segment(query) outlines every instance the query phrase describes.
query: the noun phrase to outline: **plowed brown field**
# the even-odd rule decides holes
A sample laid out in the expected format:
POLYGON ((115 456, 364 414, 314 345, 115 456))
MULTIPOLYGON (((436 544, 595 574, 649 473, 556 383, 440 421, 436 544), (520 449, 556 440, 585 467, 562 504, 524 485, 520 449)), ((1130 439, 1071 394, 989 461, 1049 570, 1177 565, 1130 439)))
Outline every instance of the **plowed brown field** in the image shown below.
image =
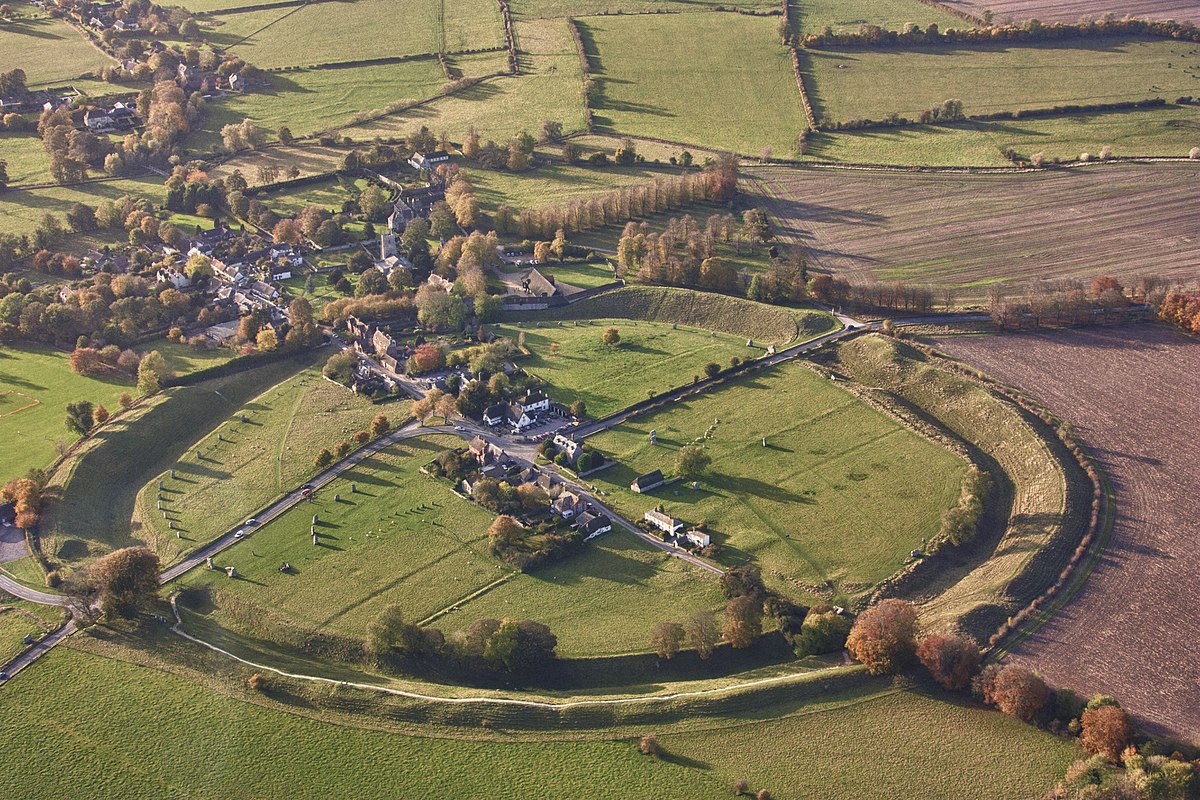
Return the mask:
POLYGON ((784 239, 805 244, 815 267, 857 282, 901 280, 914 283, 958 287, 959 300, 986 297, 988 284, 1003 280, 1022 282, 1044 278, 1091 278, 1104 273, 1127 277, 1151 273, 1178 280, 1195 280, 1200 248, 1200 192, 1200 164, 1171 162, 1151 165, 1123 164, 1092 168, 1013 174, 960 174, 773 168, 752 170, 784 239))
POLYGON ((1111 12, 1119 19, 1128 15, 1137 18, 1200 22, 1200 3, 1195 0, 1129 0, 1117 6, 1109 0, 964 0, 953 4, 977 15, 985 10, 991 10, 997 22, 1019 22, 1032 18, 1047 21, 1073 23, 1083 19, 1097 19, 1111 12))
POLYGON ((1114 695, 1152 731, 1200 743, 1200 458, 1200 342, 1159 326, 1141 326, 1008 336, 949 337, 938 342, 939 348, 1023 390, 1072 423, 1111 479, 1116 498, 1116 524, 1104 555, 1080 591, 1064 609, 1014 650, 1011 657, 1034 666, 1054 685, 1114 695))

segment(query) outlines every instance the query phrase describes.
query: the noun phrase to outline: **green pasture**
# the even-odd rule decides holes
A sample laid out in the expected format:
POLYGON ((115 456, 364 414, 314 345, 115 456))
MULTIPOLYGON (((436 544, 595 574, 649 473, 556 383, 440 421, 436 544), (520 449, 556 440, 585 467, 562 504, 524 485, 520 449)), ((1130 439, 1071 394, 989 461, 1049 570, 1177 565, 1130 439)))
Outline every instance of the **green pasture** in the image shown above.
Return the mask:
POLYGON ((659 394, 691 382, 696 375, 702 376, 706 363, 716 362, 727 368, 732 357, 743 359, 762 355, 766 345, 745 346, 745 340, 729 334, 628 319, 595 319, 583 322, 545 323, 543 327, 500 325, 498 332, 515 340, 522 332, 531 355, 519 362, 524 369, 547 382, 552 398, 567 405, 582 398, 590 416, 603 416, 646 399, 649 392, 659 394), (602 341, 603 332, 610 327, 616 327, 622 336, 620 346, 613 348, 602 341), (557 353, 550 351, 555 343, 559 349, 557 353))
POLYGON ((0 133, 0 161, 6 162, 9 185, 43 183, 50 182, 49 159, 40 139, 34 133, 0 133))
POLYGON ((42 606, 14 598, 0 591, 0 666, 7 663, 25 649, 24 638, 30 636, 36 638, 60 625, 65 619, 65 612, 55 607, 42 606))
POLYGON ((306 207, 316 205, 339 213, 345 201, 356 199, 370 184, 365 178, 353 178, 342 175, 334 175, 320 181, 292 188, 260 193, 254 197, 269 206, 279 214, 285 216, 297 214, 306 207))
POLYGON ((134 350, 142 354, 155 350, 163 356, 171 373, 179 377, 228 362, 238 355, 234 350, 227 348, 202 349, 193 347, 185 343, 172 342, 162 339, 136 346, 134 350))
MULTIPOLYGON (((646 164, 629 167, 608 166, 596 168, 555 163, 542 166, 528 172, 516 173, 466 168, 482 208, 491 213, 501 204, 506 203, 515 210, 556 206, 606 192, 626 185, 650 183, 656 179, 675 174, 676 170, 657 169, 646 164)), ((538 134, 534 128, 531 133, 538 134)))
POLYGON ((910 550, 921 547, 939 529, 941 513, 957 502, 965 466, 960 458, 921 437, 815 373, 798 365, 781 365, 731 381, 728 385, 637 417, 588 441, 619 463, 590 479, 612 495, 605 499, 628 518, 637 519, 656 506, 692 525, 704 520, 725 564, 756 561, 777 586, 804 598, 821 597, 842 602, 858 597, 902 566, 910 550), (697 490, 684 480, 644 494, 633 493, 628 486, 636 476, 657 469, 674 475, 676 450, 693 442, 705 448, 713 461, 697 490), (651 429, 657 432, 657 445, 648 442, 651 429))
POLYGON ((21 68, 26 72, 28 85, 32 88, 54 88, 71 85, 86 73, 95 72, 115 62, 65 21, 48 17, 19 17, 0 26, 0 51, 3 55, 3 69, 21 68))
POLYGON ((33 189, 10 188, 0 193, 0 230, 16 234, 29 234, 35 229, 44 214, 51 213, 61 218, 75 202, 81 202, 94 207, 106 199, 116 199, 124 195, 146 198, 156 203, 161 202, 164 196, 163 179, 159 176, 151 175, 143 177, 98 181, 82 185, 33 189))
POLYGON ((561 284, 567 284, 586 290, 609 284, 616 280, 613 269, 604 261, 587 263, 569 262, 559 265, 539 266, 538 268, 542 273, 552 277, 561 284))
POLYGON ((861 118, 879 120, 893 112, 914 119, 920 112, 951 98, 961 100, 967 115, 1074 104, 1095 104, 1160 98, 1171 100, 1200 91, 1200 52, 1193 44, 1162 39, 1150 40, 1101 39, 1026 45, 996 44, 949 45, 903 49, 807 50, 801 62, 816 115, 840 122, 861 118))
POLYGON ((724 149, 757 156, 767 146, 780 156, 791 155, 805 120, 788 50, 780 44, 775 18, 713 13, 590 17, 581 22, 585 43, 593 59, 592 70, 600 82, 603 95, 594 108, 596 126, 606 132, 634 134, 724 149))
POLYGON ((315 367, 277 384, 230 415, 216 430, 188 447, 188 451, 168 467, 175 469, 177 478, 171 479, 169 469, 150 479, 142 490, 133 516, 156 541, 169 540, 178 530, 181 541, 195 545, 215 538, 250 514, 296 486, 315 471, 313 459, 321 448, 333 449, 339 442, 370 426, 371 420, 380 412, 390 413, 402 423, 404 405, 380 407, 321 376, 315 367), (164 482, 162 510, 158 510, 158 481, 164 482))
MULTIPOLYGON (((583 0, 518 0, 512 4, 512 13, 515 19, 549 18, 603 14, 620 14, 709 11, 730 6, 718 0, 583 0)), ((749 0, 737 3, 737 7, 762 13, 778 9, 779 4, 770 0, 749 0)))
POLYGON ((865 24, 875 25, 888 30, 902 30, 907 23, 913 23, 925 28, 932 23, 944 30, 951 28, 961 29, 970 25, 965 20, 934 7, 922 4, 913 0, 798 0, 791 4, 792 21, 797 31, 802 34, 820 34, 827 26, 838 32, 847 31, 856 32, 865 24))

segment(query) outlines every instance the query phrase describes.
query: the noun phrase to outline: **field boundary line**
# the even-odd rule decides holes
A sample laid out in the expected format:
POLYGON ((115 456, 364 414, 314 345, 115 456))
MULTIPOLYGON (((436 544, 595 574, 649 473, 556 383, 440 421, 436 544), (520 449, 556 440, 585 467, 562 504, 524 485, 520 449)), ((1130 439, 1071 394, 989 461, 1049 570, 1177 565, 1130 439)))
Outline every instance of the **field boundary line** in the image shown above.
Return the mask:
POLYGON ((428 625, 455 610, 460 606, 472 601, 496 588, 522 573, 515 571, 509 573, 486 585, 456 600, 449 605, 418 621, 414 624, 422 627, 428 625))
POLYGON ((227 52, 232 48, 236 48, 274 25, 302 10, 310 4, 311 0, 304 0, 306 1, 281 16, 247 35, 224 49, 223 52, 227 52))
POLYGON ((501 705, 557 711, 594 706, 600 707, 676 701, 682 699, 706 697, 781 683, 801 678, 808 678, 844 670, 844 665, 805 672, 791 673, 706 689, 700 689, 653 696, 581 700, 559 702, 524 700, 508 697, 447 697, 388 687, 321 676, 290 673, 278 668, 251 661, 182 630, 183 623, 176 604, 176 595, 168 599, 177 622, 169 629, 181 637, 221 655, 255 669, 267 671, 286 678, 366 690, 421 701, 454 705, 501 705))

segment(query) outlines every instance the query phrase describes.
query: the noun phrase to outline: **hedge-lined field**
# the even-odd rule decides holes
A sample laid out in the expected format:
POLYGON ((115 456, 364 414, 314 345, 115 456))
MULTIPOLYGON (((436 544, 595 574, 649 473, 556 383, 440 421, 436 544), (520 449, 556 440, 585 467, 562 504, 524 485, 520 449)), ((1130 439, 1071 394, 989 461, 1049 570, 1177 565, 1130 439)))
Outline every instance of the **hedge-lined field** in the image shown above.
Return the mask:
POLYGON ((939 530, 941 513, 956 503, 965 469, 962 459, 912 432, 815 373, 798 365, 784 365, 754 374, 662 410, 642 415, 588 440, 619 463, 590 479, 612 495, 605 499, 629 518, 638 519, 656 505, 691 524, 704 520, 727 565, 754 559, 779 589, 804 598, 820 596, 845 604, 900 568, 911 549, 919 548, 939 530), (635 476, 657 469, 674 475, 676 451, 693 441, 703 445, 713 461, 698 490, 684 480, 642 495, 628 488, 635 476), (648 433, 657 430, 657 444, 650 444, 648 433))
MULTIPOLYGON (((347 129, 346 133, 362 139, 403 135, 420 125, 426 125, 435 131, 447 131, 455 142, 461 142, 469 126, 474 126, 483 138, 505 143, 519 131, 526 130, 536 135, 543 121, 548 119, 561 121, 565 132, 582 130, 585 126, 580 64, 565 20, 544 20, 514 24, 520 46, 521 75, 493 79, 450 97, 438 100, 422 107, 347 129)), ((468 74, 487 74, 507 71, 507 58, 503 52, 472 57, 476 65, 468 74), (483 69, 485 63, 493 65, 483 69)))
POLYGON ((788 50, 779 41, 776 18, 714 13, 673 14, 669 15, 589 17, 579 21, 592 61, 592 72, 600 83, 602 96, 594 107, 596 127, 607 132, 631 133, 757 155, 768 145, 779 155, 791 154, 805 121, 788 50))
POLYGON ((0 53, 4 54, 3 71, 19 67, 26 72, 28 85, 32 88, 68 85, 85 73, 94 72, 115 62, 98 48, 94 46, 66 22, 48 17, 22 17, 5 23, 0 29, 0 53))
POLYGON ((1024 45, 988 44, 965 47, 951 45, 889 50, 810 50, 803 53, 801 63, 810 84, 806 84, 819 119, 823 115, 838 123, 861 118, 880 120, 893 111, 913 119, 921 112, 950 98, 962 100, 967 116, 1070 104, 1096 104, 1162 97, 1173 102, 1178 96, 1195 94, 1200 86, 1200 53, 1193 44, 1168 40, 1142 40, 1100 39, 1083 42, 1024 45))
POLYGON ((513 173, 471 168, 470 164, 464 165, 476 190, 475 194, 484 210, 492 212, 503 202, 515 210, 555 206, 627 185, 653 182, 655 178, 677 173, 674 169, 669 172, 647 166, 620 167, 613 165, 597 168, 556 163, 545 165, 526 173, 513 173))
POLYGON ((28 183, 46 183, 51 181, 49 170, 49 160, 41 141, 35 133, 0 133, 0 161, 6 162, 9 185, 28 183))
POLYGON ((761 356, 765 350, 765 343, 746 348, 744 338, 725 333, 713 335, 711 331, 622 318, 604 319, 596 318, 577 325, 567 321, 561 328, 552 322, 546 327, 499 326, 499 334, 517 339, 522 332, 531 355, 520 362, 522 368, 548 382, 552 399, 568 405, 578 399, 583 399, 591 416, 604 416, 644 400, 650 390, 657 394, 691 382, 696 375, 703 376, 705 363, 716 362, 727 368, 732 357, 743 359, 761 356), (621 346, 613 348, 603 342, 602 335, 608 327, 616 327, 621 335, 621 346), (559 352, 551 352, 556 344, 559 352))
MULTIPOLYGON (((577 16, 603 14, 643 14, 653 12, 685 12, 706 11, 719 8, 729 9, 731 5, 720 0, 582 0, 513 0, 512 11, 515 19, 577 16)), ((772 0, 746 0, 737 2, 736 7, 761 13, 768 13, 779 9, 779 3, 772 0)))
POLYGON ((315 144, 279 146, 257 151, 249 151, 223 162, 207 172, 212 178, 223 178, 239 170, 250 186, 260 184, 257 173, 260 166, 271 165, 280 170, 281 176, 287 168, 294 165, 300 170, 300 177, 329 173, 340 169, 348 149, 337 147, 326 147, 315 144))
POLYGON ((933 23, 943 30, 950 28, 963 28, 968 24, 959 17, 913 0, 796 0, 792 5, 792 19, 794 28, 801 34, 820 34, 827 25, 837 32, 845 31, 856 32, 864 25, 871 24, 890 30, 903 30, 905 24, 914 23, 924 28, 933 23))
POLYGON ((106 199, 115 199, 123 195, 146 198, 157 203, 162 201, 164 194, 162 177, 152 175, 145 177, 126 178, 91 183, 79 186, 46 188, 33 190, 10 188, 0 194, 0 230, 18 235, 32 233, 43 215, 48 212, 62 217, 76 201, 94 206, 106 199))

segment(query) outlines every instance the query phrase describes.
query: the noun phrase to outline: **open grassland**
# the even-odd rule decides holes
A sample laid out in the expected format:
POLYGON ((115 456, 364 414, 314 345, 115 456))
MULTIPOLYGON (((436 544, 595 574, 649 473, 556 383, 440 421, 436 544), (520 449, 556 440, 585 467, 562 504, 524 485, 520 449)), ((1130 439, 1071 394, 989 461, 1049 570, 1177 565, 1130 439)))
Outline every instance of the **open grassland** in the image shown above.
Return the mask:
POLYGON ((657 178, 675 174, 676 170, 657 169, 647 166, 591 168, 561 164, 550 164, 522 174, 478 169, 467 169, 469 177, 476 189, 476 195, 485 211, 493 212, 502 202, 517 210, 558 205, 627 185, 653 182, 657 178))
POLYGON ((951 434, 975 448, 973 452, 991 476, 993 487, 988 497, 976 541, 962 549, 947 548, 936 569, 925 572, 927 582, 911 590, 920 593, 922 623, 928 631, 958 627, 983 642, 1008 618, 1054 581, 1082 535, 1082 521, 1078 518, 1083 481, 1077 464, 1064 461, 1065 449, 1044 440, 1014 406, 913 348, 879 335, 870 335, 837 345, 831 366, 867 386, 876 387, 929 416, 951 434), (1068 488, 1075 499, 1068 516, 1068 488))
MULTIPOLYGON (((455 141, 462 141, 469 127, 474 126, 483 138, 504 142, 523 129, 535 134, 545 119, 561 121, 566 132, 583 130, 585 126, 580 65, 576 49, 564 19, 515 23, 515 33, 520 51, 521 75, 502 76, 426 105, 347 129, 345 133, 364 139, 402 135, 423 124, 435 132, 447 131, 455 141)), ((478 58, 471 74, 487 74, 507 70, 506 55, 500 53, 478 58), (495 66, 484 67, 489 62, 495 66)))
POLYGON ((76 201, 94 206, 106 199, 115 199, 124 195, 149 199, 157 203, 163 201, 163 179, 159 176, 138 177, 99 181, 82 185, 31 190, 11 188, 0 194, 0 230, 18 235, 32 233, 45 213, 53 213, 61 218, 76 201))
POLYGON ((211 540, 275 498, 294 488, 315 471, 312 460, 321 448, 333 449, 339 441, 352 437, 357 431, 368 429, 374 416, 382 410, 394 415, 400 423, 406 415, 404 405, 378 407, 340 385, 324 379, 315 367, 281 382, 244 405, 213 432, 190 445, 188 453, 170 466, 177 472, 173 480, 167 470, 149 480, 141 491, 134 517, 146 535, 161 541, 171 538, 178 530, 185 541, 196 543, 211 540), (158 510, 159 481, 164 484, 162 510, 158 510))
POLYGON ((899 280, 954 289, 958 302, 983 301, 991 284, 1061 278, 1084 280, 1110 273, 1130 284, 1136 274, 1159 274, 1181 282, 1194 279, 1195 224, 1200 207, 1194 188, 1200 173, 1200 163, 1147 165, 1122 164, 1022 174, 964 175, 771 169, 755 171, 763 201, 774 216, 779 236, 806 246, 813 267, 856 282, 899 280))
POLYGON ((556 796, 582 798, 644 796, 703 798, 728 797, 728 789, 699 769, 641 757, 633 741, 506 742, 416 738, 383 731, 343 727, 242 701, 169 674, 60 647, 9 688, 0 715, 0 733, 17 749, 0 779, 5 796, 41 795, 56 796, 78 793, 97 798, 185 796, 198 799, 255 796, 282 796, 321 799, 350 795, 364 799, 415 796, 434 788, 460 798, 526 798, 554 787, 556 796), (59 753, 78 746, 79 754, 65 767, 59 753))
POLYGON ((639 416, 588 440, 619 463, 590 479, 612 495, 605 500, 633 520, 657 505, 691 525, 704 520, 726 564, 754 559, 776 585, 805 598, 821 597, 846 603, 900 568, 910 550, 920 547, 938 531, 941 512, 955 504, 966 467, 960 458, 915 434, 816 373, 796 365, 782 365, 738 380, 667 408, 639 416), (674 474, 676 450, 694 442, 704 445, 713 463, 697 490, 684 480, 639 496, 628 487, 635 476, 657 469, 674 474), (649 444, 649 431, 657 430, 657 445, 649 444))
POLYGON ((553 399, 568 405, 577 399, 585 401, 590 416, 603 416, 646 399, 649 391, 657 394, 691 382, 694 376, 704 374, 704 366, 711 361, 727 367, 732 357, 744 359, 762 356, 766 345, 746 347, 744 339, 725 333, 713 335, 710 331, 621 318, 617 319, 596 319, 581 323, 566 323, 561 327, 501 326, 498 332, 515 340, 523 333, 530 356, 520 361, 520 366, 547 382, 553 399), (610 327, 616 327, 621 335, 620 347, 613 348, 602 341, 603 332, 610 327), (552 345, 558 345, 558 352, 552 352, 552 345))
MULTIPOLYGON (((717 8, 730 8, 720 0, 582 0, 513 0, 512 13, 517 19, 576 16, 600 14, 690 12, 711 10, 717 8)), ((737 3, 737 7, 761 13, 778 9, 779 5, 771 0, 749 0, 737 3)))
POLYGON ((63 622, 67 616, 61 609, 38 605, 14 598, 0 591, 0 665, 6 664, 26 648, 23 641, 26 636, 37 637, 52 630, 63 622))
POLYGON ((47 17, 19 17, 0 26, 0 51, 3 55, 3 61, 0 65, 5 71, 17 68, 25 70, 29 87, 34 88, 68 85, 86 73, 94 72, 115 62, 64 21, 47 17))
POLYGON ((1110 146, 1114 156, 1163 156, 1181 158, 1200 142, 1200 110, 1194 106, 1170 106, 1153 110, 1071 115, 1064 117, 986 122, 977 121, 945 126, 916 126, 816 134, 806 142, 807 159, 832 162, 929 166, 1011 166, 1004 151, 1010 147, 1024 160, 1039 152, 1052 159, 1073 160, 1088 152, 1094 159, 1103 147, 1110 146))
POLYGON ((0 138, 0 161, 6 162, 9 185, 44 183, 52 181, 49 171, 49 160, 41 141, 35 134, 23 133, 1 133, 0 138))
POLYGON ((194 543, 171 536, 159 538, 141 524, 132 522, 136 501, 144 486, 194 448, 192 443, 210 434, 267 389, 327 355, 326 351, 316 351, 192 386, 169 389, 101 429, 53 474, 49 486, 63 498, 52 503, 43 516, 40 540, 43 554, 73 566, 115 548, 137 545, 151 546, 165 562, 174 558, 194 543))
MULTIPOLYGON (((202 128, 188 139, 188 146, 195 150, 207 150, 220 142, 220 131, 223 126, 250 119, 274 135, 281 126, 287 126, 295 136, 307 135, 345 124, 356 114, 381 110, 391 102, 424 100, 440 92, 446 80, 436 59, 423 59, 393 64, 302 70, 264 74, 270 87, 247 94, 227 97, 206 105, 202 128)), ((310 150, 292 149, 299 158, 313 158, 310 150)), ((243 170, 248 180, 254 181, 254 173, 243 170)), ((244 158, 259 159, 265 157, 251 154, 244 158)))
POLYGON ((1170 100, 1200 92, 1200 45, 1168 40, 1103 39, 1084 42, 1025 45, 987 44, 964 47, 954 45, 890 50, 806 50, 801 61, 816 114, 840 122, 861 118, 878 120, 893 112, 911 118, 949 98, 961 100, 968 115, 1070 104, 1092 104, 1160 98, 1170 100))
POLYGON ((457 0, 449 13, 442 3, 426 3, 415 0, 354 0, 350 2, 330 2, 221 15, 210 20, 214 42, 261 68, 316 65, 376 58, 499 47, 504 44, 499 6, 491 0, 457 0))
POLYGON ((892 691, 865 695, 840 706, 761 722, 749 717, 743 724, 700 732, 660 736, 667 751, 682 759, 710 765, 709 774, 727 785, 742 779, 749 780, 753 791, 765 787, 776 797, 836 800, 889 800, 893 798, 957 798, 965 796, 1017 800, 1041 795, 1079 754, 1077 748, 1069 742, 955 697, 914 691, 892 691), (860 767, 869 756, 871 769, 860 767))
MULTIPOLYGON (((1113 10, 1113 5, 1103 0, 961 0, 961 5, 973 13, 981 13, 985 10, 992 11, 997 22, 1022 22, 1033 17, 1045 22, 1075 23, 1081 19, 1100 19, 1113 10)), ((1121 5, 1121 16, 1129 15, 1135 18, 1200 23, 1200 6, 1193 0, 1125 0, 1121 5)))
POLYGON ((1116 696, 1155 733, 1200 742, 1200 707, 1194 701, 1194 688, 1200 681, 1200 653, 1195 636, 1176 634, 1200 627, 1196 574, 1200 567, 1200 554, 1195 546, 1200 516, 1200 480, 1193 447, 1200 432, 1194 401, 1200 394, 1200 342, 1163 327, 1146 326, 1007 336, 946 338, 938 341, 938 347, 1026 392, 1071 423, 1107 474, 1116 498, 1116 519, 1109 545, 1078 595, 1043 627, 1014 649, 1015 657, 1044 673, 1054 685, 1073 687, 1085 694, 1102 691, 1116 696), (1145 630, 1145 636, 1129 637, 1130 630, 1145 630))
POLYGON ((680 325, 751 339, 757 344, 783 345, 798 339, 807 339, 833 329, 835 319, 824 311, 787 309, 733 297, 678 288, 633 286, 603 293, 563 308, 507 315, 508 320, 523 321, 591 320, 600 318, 629 319, 680 325))
POLYGON ((532 574, 517 574, 503 584, 459 606, 436 624, 446 630, 465 628, 476 619, 484 617, 534 619, 548 625, 557 636, 560 655, 577 657, 648 651, 653 625, 662 620, 684 621, 698 611, 716 611, 725 605, 717 577, 653 548, 622 529, 615 528, 563 562, 547 566, 532 574))
POLYGON ((636 134, 757 155, 767 146, 780 155, 791 153, 805 121, 788 51, 779 42, 774 18, 708 13, 628 17, 590 17, 580 23, 592 70, 602 86, 602 97, 594 107, 596 127, 605 132, 636 134))
POLYGON ((5 481, 34 467, 46 468, 56 456, 55 442, 71 443, 78 437, 67 430, 64 423, 66 404, 82 400, 105 405, 112 413, 120 409, 116 401, 122 392, 132 390, 132 381, 127 378, 104 380, 78 375, 70 370, 68 354, 57 350, 26 347, 6 347, 0 354, 0 473, 5 481))
POLYGON ((913 23, 925 28, 931 24, 937 24, 941 29, 962 28, 967 24, 961 18, 933 7, 924 5, 913 0, 794 0, 791 4, 792 21, 797 31, 803 34, 819 34, 828 26, 836 32, 844 31, 857 32, 864 24, 876 25, 888 30, 902 30, 907 23, 913 23))
POLYGON ((494 515, 452 493, 450 485, 418 472, 442 450, 463 445, 456 436, 432 436, 401 442, 369 458, 320 491, 312 502, 301 504, 254 534, 251 540, 219 557, 219 567, 235 566, 241 579, 231 582, 223 572, 194 571, 182 581, 188 586, 211 586, 219 620, 268 638, 280 636, 271 626, 275 620, 292 629, 329 631, 362 637, 383 608, 397 603, 410 621, 422 620, 513 571, 488 553, 487 531, 494 515), (320 545, 311 544, 312 515, 317 514, 320 545), (284 575, 278 569, 286 560, 295 570, 284 575))

